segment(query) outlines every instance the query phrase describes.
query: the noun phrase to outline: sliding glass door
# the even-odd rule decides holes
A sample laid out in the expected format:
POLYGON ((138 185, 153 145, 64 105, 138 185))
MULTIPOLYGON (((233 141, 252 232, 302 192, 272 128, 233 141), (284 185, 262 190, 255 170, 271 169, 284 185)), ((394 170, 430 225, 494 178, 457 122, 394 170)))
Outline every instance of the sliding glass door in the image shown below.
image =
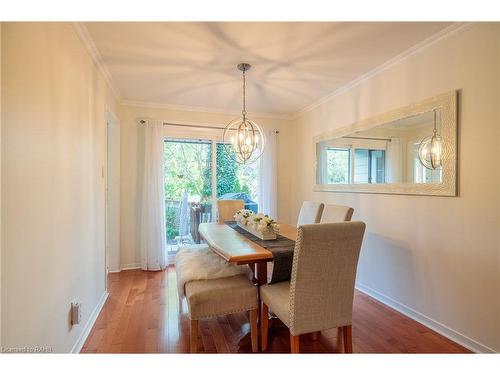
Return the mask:
POLYGON ((216 142, 216 174, 215 178, 216 184, 216 199, 243 199, 248 204, 252 202, 256 204, 250 208, 257 212, 256 202, 258 201, 259 165, 257 162, 246 164, 240 164, 235 161, 231 154, 233 152, 231 148, 227 147, 221 142, 216 142))
POLYGON ((164 142, 165 194, 166 223, 165 232, 167 243, 167 249, 170 257, 174 256, 180 245, 187 244, 200 243, 198 229, 199 223, 217 221, 216 199, 240 199, 245 201, 245 207, 258 212, 258 197, 259 163, 242 165, 234 161, 230 150, 215 136, 204 139, 202 134, 194 134, 192 137, 166 138, 164 142))
POLYGON ((164 143, 165 171, 165 209, 167 248, 170 255, 174 254, 180 244, 196 242, 196 235, 191 230, 191 220, 194 213, 198 222, 211 222, 212 215, 212 142, 208 140, 178 139, 166 139, 164 143))

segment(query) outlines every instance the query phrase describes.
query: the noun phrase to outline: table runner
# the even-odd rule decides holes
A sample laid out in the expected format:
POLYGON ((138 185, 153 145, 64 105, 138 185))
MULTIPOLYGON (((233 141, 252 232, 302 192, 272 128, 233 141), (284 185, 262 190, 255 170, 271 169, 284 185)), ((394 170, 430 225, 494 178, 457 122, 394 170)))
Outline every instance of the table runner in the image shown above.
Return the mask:
POLYGON ((273 269, 270 284, 290 280, 293 262, 293 254, 295 245, 295 241, 278 234, 276 240, 263 240, 250 233, 237 225, 236 221, 227 221, 226 224, 237 232, 258 245, 270 251, 273 255, 273 269))

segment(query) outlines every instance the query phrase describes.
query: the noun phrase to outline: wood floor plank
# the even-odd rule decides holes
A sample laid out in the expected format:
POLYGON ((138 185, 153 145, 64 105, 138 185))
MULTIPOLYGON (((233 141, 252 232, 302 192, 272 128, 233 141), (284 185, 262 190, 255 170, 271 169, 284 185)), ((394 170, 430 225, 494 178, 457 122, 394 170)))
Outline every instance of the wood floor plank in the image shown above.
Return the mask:
MULTIPOLYGON (((87 339, 82 349, 82 353, 189 353, 189 320, 185 302, 179 303, 176 281, 175 268, 171 265, 166 271, 148 272, 137 270, 124 271, 108 275, 108 288, 110 295, 87 339)), ((467 349, 360 292, 355 291, 352 336, 354 353, 468 353, 467 349)), ((251 353, 251 342, 240 347, 238 342, 250 329, 246 312, 223 317, 200 320, 198 332, 198 353, 251 353)), ((342 353, 342 338, 338 337, 336 328, 321 333, 319 340, 313 341, 311 335, 304 335, 300 339, 300 351, 307 353, 342 353)), ((289 330, 281 324, 274 324, 270 327, 267 353, 290 353, 289 330)))

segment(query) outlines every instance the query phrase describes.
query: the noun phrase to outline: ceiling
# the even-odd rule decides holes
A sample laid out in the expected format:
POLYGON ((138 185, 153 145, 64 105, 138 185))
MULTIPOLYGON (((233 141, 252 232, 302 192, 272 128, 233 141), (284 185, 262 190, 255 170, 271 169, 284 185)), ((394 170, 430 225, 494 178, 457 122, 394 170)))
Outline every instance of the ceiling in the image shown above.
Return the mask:
POLYGON ((91 38, 112 78, 122 100, 160 105, 197 107, 220 111, 235 112, 241 109, 241 73, 235 66, 242 61, 252 64, 252 68, 247 74, 247 105, 250 113, 265 113, 283 116, 290 116, 318 100, 445 29, 451 23, 408 22, 388 23, 384 22, 332 23, 289 22, 275 23, 175 22, 159 23, 90 22, 85 24, 91 38))

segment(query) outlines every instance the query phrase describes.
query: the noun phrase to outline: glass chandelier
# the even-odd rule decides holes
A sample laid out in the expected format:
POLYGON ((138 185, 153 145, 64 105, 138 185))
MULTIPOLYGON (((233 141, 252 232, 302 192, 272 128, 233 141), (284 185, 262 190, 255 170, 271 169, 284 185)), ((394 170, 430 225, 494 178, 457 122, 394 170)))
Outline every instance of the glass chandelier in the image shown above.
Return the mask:
POLYGON ((247 117, 246 106, 246 78, 245 74, 252 66, 247 63, 241 63, 236 66, 242 72, 243 88, 243 97, 242 116, 231 121, 225 126, 223 137, 223 142, 228 149, 228 154, 237 162, 243 164, 250 163, 256 160, 262 155, 265 144, 265 139, 264 134, 261 128, 258 124, 247 117))
POLYGON ((418 150, 418 156, 420 161, 422 165, 428 169, 436 170, 442 166, 442 140, 441 136, 437 132, 437 113, 435 108, 434 111, 434 122, 433 135, 425 138, 420 142, 418 150))

